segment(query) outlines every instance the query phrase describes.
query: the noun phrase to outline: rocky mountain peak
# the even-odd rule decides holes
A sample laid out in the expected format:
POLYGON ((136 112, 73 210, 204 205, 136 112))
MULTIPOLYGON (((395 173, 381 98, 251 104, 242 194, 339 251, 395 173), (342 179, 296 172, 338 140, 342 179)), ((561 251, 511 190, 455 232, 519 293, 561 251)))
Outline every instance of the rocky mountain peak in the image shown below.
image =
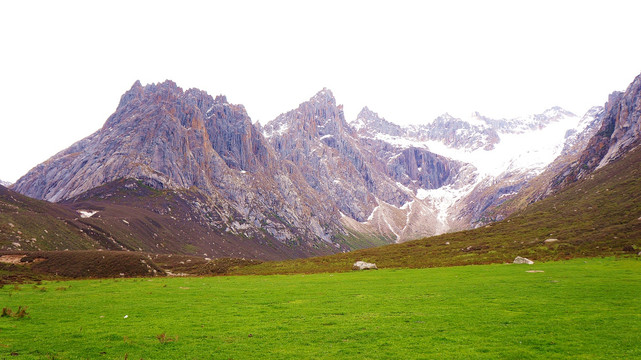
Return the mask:
POLYGON ((384 120, 383 118, 379 116, 377 112, 372 111, 368 106, 365 106, 359 113, 356 118, 368 119, 366 120, 373 119, 380 119, 384 120))
POLYGON ((225 95, 217 95, 215 99, 214 100, 215 103, 220 104, 228 104, 227 99, 225 95))
POLYGON ((119 103, 118 108, 125 106, 131 101, 134 99, 139 99, 141 98, 144 91, 143 87, 138 79, 135 82, 130 89, 122 95, 119 103))
POLYGON ((617 159, 628 151, 641 143, 641 74, 634 79, 625 92, 614 92, 610 94, 607 102, 600 112, 597 108, 591 109, 599 121, 600 127, 596 131, 582 151, 578 159, 567 166, 553 181, 553 188, 557 189, 567 184, 583 178, 595 170, 617 159))
POLYGON ((603 166, 607 164, 641 142, 641 74, 635 78, 624 93, 619 92, 615 92, 610 95, 608 101, 605 105, 605 110, 601 127, 596 134, 591 140, 579 161, 584 169, 592 169, 603 166))
POLYGON ((276 137, 281 138, 284 134, 289 133, 290 137, 294 134, 304 134, 308 137, 315 138, 322 137, 326 135, 337 135, 352 131, 345 119, 342 105, 336 105, 336 101, 330 89, 324 88, 307 101, 302 103, 295 109, 280 115, 275 119, 269 122, 262 128, 264 135, 268 138, 276 137))
POLYGON ((359 135, 373 137, 376 133, 396 136, 400 136, 403 132, 402 127, 386 120, 377 113, 371 110, 366 105, 359 113, 356 119, 349 124, 357 131, 359 135))
POLYGON ((160 188, 187 188, 194 186, 204 189, 212 189, 211 179, 223 176, 227 167, 238 170, 261 169, 272 161, 274 156, 268 145, 253 125, 243 106, 229 104, 222 95, 214 99, 204 91, 193 89, 184 92, 175 82, 168 80, 163 82, 142 86, 138 80, 123 96, 117 110, 110 116, 101 130, 75 144, 34 169, 19 181, 18 190, 27 195, 52 201, 58 201, 72 197, 96 186, 124 177, 149 178, 160 188), (61 172, 43 183, 35 180, 42 171, 61 170, 65 168, 73 172, 73 176, 61 172))
POLYGON ((317 93, 308 101, 321 104, 330 104, 334 106, 336 106, 336 101, 333 94, 331 90, 326 88, 324 88, 317 93))

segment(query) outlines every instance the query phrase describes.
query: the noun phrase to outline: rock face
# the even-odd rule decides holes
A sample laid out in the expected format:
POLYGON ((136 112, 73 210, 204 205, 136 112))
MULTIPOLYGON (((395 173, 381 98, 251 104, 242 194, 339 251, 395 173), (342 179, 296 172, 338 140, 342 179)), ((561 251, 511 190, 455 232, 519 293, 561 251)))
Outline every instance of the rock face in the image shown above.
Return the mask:
POLYGON ((378 269, 376 265, 377 264, 361 261, 356 261, 353 265, 353 269, 356 270, 376 270, 378 269))
POLYGON ((576 161, 567 166, 554 180, 555 189, 584 177, 593 171, 617 159, 623 154, 635 147, 641 142, 641 75, 638 75, 625 92, 615 92, 610 95, 601 116, 601 126, 591 139, 576 161))

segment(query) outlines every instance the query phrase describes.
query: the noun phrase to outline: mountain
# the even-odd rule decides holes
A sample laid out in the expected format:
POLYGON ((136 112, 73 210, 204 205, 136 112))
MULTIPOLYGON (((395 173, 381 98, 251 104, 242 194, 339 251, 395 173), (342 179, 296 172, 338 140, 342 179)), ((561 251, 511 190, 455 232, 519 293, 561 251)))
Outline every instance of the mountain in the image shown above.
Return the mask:
POLYGON ((282 161, 293 164, 300 169, 308 184, 340 210, 342 224, 347 233, 343 238, 352 247, 361 247, 382 242, 397 242, 413 238, 422 234, 440 232, 433 213, 421 202, 415 203, 417 188, 435 189, 453 182, 462 165, 424 149, 409 147, 397 152, 390 146, 380 146, 371 144, 354 130, 345 120, 342 106, 338 105, 330 90, 324 89, 292 111, 282 114, 264 126, 262 130, 282 161))
MULTIPOLYGON (((583 148, 591 132, 600 121, 598 108, 592 109, 581 118, 559 107, 553 107, 540 114, 511 119, 492 119, 475 113, 464 120, 445 114, 427 124, 403 127, 390 123, 368 108, 363 109, 355 121, 351 123, 358 135, 379 157, 390 159, 409 149, 422 149, 456 161, 460 164, 454 182, 431 188, 423 186, 414 187, 415 203, 420 202, 435 215, 439 230, 433 234, 479 226, 498 219, 493 212, 499 205, 513 197, 531 180, 542 173, 562 155, 583 148)), ((570 160, 558 160, 564 165, 570 160)))
POLYGON ((5 182, 7 181, 0 180, 0 186, 8 187, 12 184, 9 182, 5 182))
POLYGON ((641 250, 641 154, 641 148, 635 147, 582 179, 568 185, 557 192, 514 213, 507 219, 475 229, 456 232, 395 244, 321 257, 282 262, 270 262, 234 270, 231 274, 271 274, 329 272, 350 271, 355 261, 373 262, 380 268, 416 268, 496 263, 511 263, 517 255, 526 257, 537 262, 589 257, 618 256, 636 256, 641 250))
POLYGON ((121 98, 117 108, 101 129, 34 168, 14 184, 12 189, 31 197, 55 202, 80 214, 98 214, 82 218, 82 222, 101 238, 124 250, 275 259, 321 255, 404 241, 487 224, 523 207, 502 204, 535 202, 548 192, 540 178, 551 178, 581 154, 608 110, 593 108, 581 118, 557 106, 539 114, 511 119, 494 119, 475 113, 464 119, 445 114, 428 123, 404 127, 388 121, 366 106, 351 123, 329 89, 324 89, 300 105, 263 125, 253 124, 243 105, 230 104, 222 94, 215 98, 198 89, 183 90, 171 81, 142 86, 138 81, 121 98))
POLYGON ((177 193, 191 191, 199 194, 199 203, 207 204, 205 212, 211 213, 217 228, 234 238, 238 236, 254 239, 258 248, 270 247, 274 240, 286 246, 302 249, 307 254, 347 250, 339 244, 331 242, 332 234, 340 232, 339 213, 308 186, 299 170, 290 164, 279 162, 272 148, 262 135, 252 124, 243 106, 229 104, 224 96, 212 97, 202 91, 194 89, 184 91, 170 80, 163 83, 144 86, 137 82, 123 95, 117 108, 101 129, 37 166, 16 182, 14 190, 29 196, 50 201, 67 201, 99 186, 129 178, 140 180, 145 187, 177 193))
POLYGON ((610 95, 602 116, 601 126, 581 153, 578 159, 567 166, 553 181, 553 187, 556 189, 585 177, 595 170, 616 160, 633 148, 639 145, 641 141, 641 123, 639 119, 641 115, 641 74, 634 79, 625 92, 615 92, 610 95))

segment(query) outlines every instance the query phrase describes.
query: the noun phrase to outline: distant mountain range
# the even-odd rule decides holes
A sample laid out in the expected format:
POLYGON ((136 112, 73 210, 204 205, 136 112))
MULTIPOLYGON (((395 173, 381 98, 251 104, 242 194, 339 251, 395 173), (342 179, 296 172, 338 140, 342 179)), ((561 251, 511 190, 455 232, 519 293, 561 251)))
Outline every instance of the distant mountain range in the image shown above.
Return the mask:
MULTIPOLYGON (((100 130, 34 168, 10 188, 33 198, 56 202, 67 209, 73 209, 96 237, 110 241, 115 248, 153 252, 172 252, 214 256, 242 256, 272 259, 326 254, 410 240, 451 231, 476 227, 499 220, 537 200, 547 196, 618 157, 639 143, 639 80, 638 76, 625 93, 613 93, 605 107, 594 107, 581 117, 557 107, 529 117, 510 119, 491 119, 476 113, 462 120, 445 114, 421 126, 398 126, 365 107, 353 121, 347 122, 342 109, 329 89, 324 89, 310 99, 262 126, 253 124, 242 105, 229 104, 224 96, 212 97, 198 89, 183 90, 171 81, 143 86, 138 81, 122 97, 118 107, 100 130)), ((16 241, 15 232, 10 236, 0 236, 1 249, 44 247, 38 238, 28 243, 16 241)), ((48 249, 61 248, 65 244, 46 243, 48 249)))

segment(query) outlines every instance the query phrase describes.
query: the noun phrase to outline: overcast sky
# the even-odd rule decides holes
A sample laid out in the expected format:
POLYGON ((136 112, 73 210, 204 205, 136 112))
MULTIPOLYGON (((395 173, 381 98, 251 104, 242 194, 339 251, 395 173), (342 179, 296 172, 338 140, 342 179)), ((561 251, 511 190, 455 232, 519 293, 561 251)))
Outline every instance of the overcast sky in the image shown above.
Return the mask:
POLYGON ((293 108, 325 87, 332 90, 350 122, 365 104, 390 121, 402 124, 428 122, 444 112, 463 117, 476 110, 489 117, 512 117, 540 112, 556 104, 580 115, 593 105, 603 105, 611 91, 624 90, 641 71, 639 20, 641 1, 346 1, 76 1, 23 1, 0 1, 0 179, 13 182, 37 164, 100 128, 116 107, 120 97, 138 79, 144 84, 172 79, 185 90, 196 86, 212 95, 225 94, 230 102, 244 104, 252 119, 264 123, 293 108))

